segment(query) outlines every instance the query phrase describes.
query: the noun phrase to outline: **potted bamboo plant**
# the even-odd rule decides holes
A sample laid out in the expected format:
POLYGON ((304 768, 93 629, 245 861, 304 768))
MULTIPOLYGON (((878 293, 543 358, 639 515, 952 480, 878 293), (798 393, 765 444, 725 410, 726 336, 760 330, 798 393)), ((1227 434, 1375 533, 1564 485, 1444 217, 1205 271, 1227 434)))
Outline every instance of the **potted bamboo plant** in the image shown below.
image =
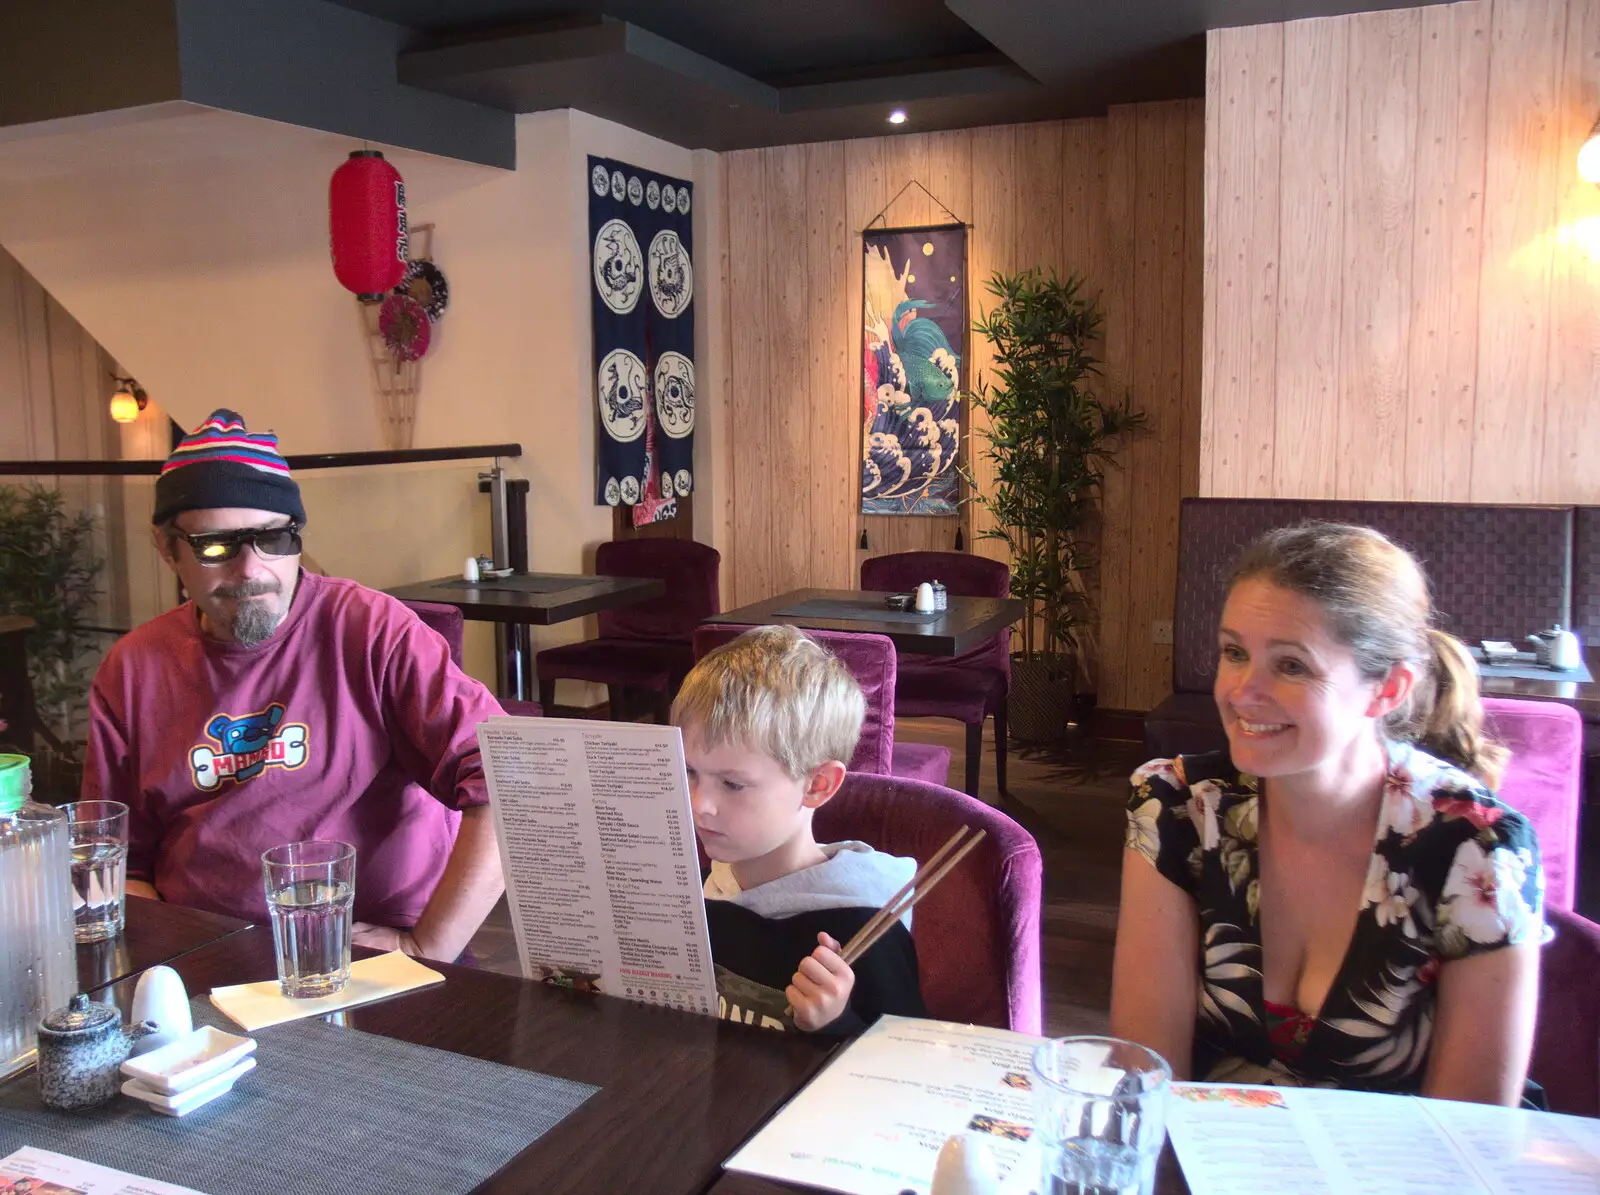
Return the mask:
POLYGON ((992 382, 980 382, 969 400, 988 415, 986 458, 994 464, 994 482, 987 493, 972 485, 968 492, 992 514, 994 524, 979 535, 1006 542, 1011 557, 1012 593, 1026 604, 1008 703, 1009 732, 1021 742, 1058 741, 1075 718, 1077 676, 1095 615, 1086 580, 1093 573, 1103 472, 1120 446, 1119 437, 1145 423, 1126 393, 1120 402, 1105 403, 1089 389, 1100 363, 1090 350, 1104 319, 1096 301, 1082 296, 1083 279, 1030 270, 1015 274, 996 273, 985 287, 997 304, 972 326, 993 345, 992 382))

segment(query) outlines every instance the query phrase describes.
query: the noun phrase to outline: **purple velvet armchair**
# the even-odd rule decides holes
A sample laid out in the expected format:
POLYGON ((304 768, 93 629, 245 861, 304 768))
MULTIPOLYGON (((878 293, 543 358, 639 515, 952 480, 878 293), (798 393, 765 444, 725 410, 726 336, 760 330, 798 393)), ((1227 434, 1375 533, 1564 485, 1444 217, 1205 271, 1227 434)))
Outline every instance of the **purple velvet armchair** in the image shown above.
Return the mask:
POLYGON ((1542 950, 1539 1004, 1530 1076, 1544 1087, 1551 1111, 1591 1117, 1600 1116, 1600 997, 1600 927, 1570 911, 1550 907, 1545 916, 1555 936, 1542 950))
POLYGON ((1527 818, 1537 833, 1546 880, 1546 903, 1549 908, 1571 911, 1576 898, 1579 857, 1579 821, 1584 729, 1581 717, 1572 707, 1555 702, 1494 698, 1483 698, 1487 730, 1512 753, 1496 795, 1527 818))
POLYGON ((962 824, 987 831, 988 837, 913 911, 913 928, 923 997, 931 1017, 1036 1033, 1041 1032, 1040 940, 1041 858, 1035 839, 1003 813, 963 794, 944 787, 896 777, 851 773, 836 796, 816 812, 814 826, 818 841, 860 840, 888 853, 926 862, 962 824))
MULTIPOLYGON (((1005 794, 1007 749, 1006 702, 1011 673, 1009 627, 987 642, 957 657, 936 657, 908 653, 900 657, 894 704, 897 717, 944 717, 966 724, 965 790, 972 796, 978 794, 982 753, 982 729, 986 718, 994 718, 997 789, 1005 794)), ((863 560, 860 571, 861 589, 879 591, 909 591, 922 581, 941 580, 952 596, 1005 597, 1010 593, 1010 570, 1006 565, 983 557, 957 552, 904 552, 863 560)))
POLYGON ((719 588, 720 554, 711 547, 689 540, 651 538, 601 543, 595 556, 598 575, 661 579, 666 583, 666 593, 657 600, 598 613, 598 638, 538 651, 535 661, 541 703, 547 710, 553 706, 558 679, 583 680, 608 686, 614 718, 626 689, 642 689, 655 693, 658 713, 663 721, 672 697, 693 662, 692 631, 702 619, 720 611, 719 588))
MULTIPOLYGON (((405 601, 405 605, 415 613, 423 624, 441 635, 446 642, 452 662, 461 667, 463 656, 464 619, 459 608, 448 604, 414 601, 405 601)), ((508 715, 538 717, 542 715, 541 706, 536 703, 500 698, 501 707, 508 715)))
MULTIPOLYGON (((947 778, 952 755, 948 748, 921 743, 896 743, 893 701, 896 679, 896 654, 892 641, 881 635, 809 630, 804 633, 825 646, 844 663, 860 685, 866 698, 867 710, 855 756, 848 762, 849 770, 882 775, 894 775, 942 785, 947 778)), ((742 634, 748 627, 713 624, 696 627, 693 637, 695 659, 742 634)))

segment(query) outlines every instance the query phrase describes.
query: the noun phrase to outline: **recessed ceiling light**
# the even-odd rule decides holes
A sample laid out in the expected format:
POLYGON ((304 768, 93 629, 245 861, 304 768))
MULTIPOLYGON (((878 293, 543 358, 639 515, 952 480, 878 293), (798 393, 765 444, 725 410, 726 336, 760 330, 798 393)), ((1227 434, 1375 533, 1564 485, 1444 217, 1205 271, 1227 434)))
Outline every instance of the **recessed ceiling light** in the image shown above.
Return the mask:
POLYGON ((889 123, 897 125, 905 123, 907 119, 907 113, 902 109, 894 109, 887 118, 889 123))

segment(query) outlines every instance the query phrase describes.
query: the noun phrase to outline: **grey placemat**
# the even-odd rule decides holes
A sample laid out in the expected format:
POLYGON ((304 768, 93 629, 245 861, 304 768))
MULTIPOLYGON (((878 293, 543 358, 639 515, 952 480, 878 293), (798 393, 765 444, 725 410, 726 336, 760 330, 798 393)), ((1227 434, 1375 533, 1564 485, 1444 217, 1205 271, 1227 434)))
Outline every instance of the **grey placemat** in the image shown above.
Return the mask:
POLYGON ((775 611, 780 616, 826 618, 847 621, 876 622, 900 622, 922 624, 934 622, 944 617, 947 611, 920 612, 892 610, 882 605, 881 601, 871 602, 819 598, 802 601, 775 611))
MULTIPOLYGON (((257 1068, 241 1078, 233 1091, 182 1118, 167 1118, 120 1094, 101 1108, 74 1113, 57 1112, 40 1104, 32 1071, 0 1085, 0 1157, 28 1144, 213 1195, 390 1195, 395 1192, 466 1193, 575 1110, 596 1087, 307 1019, 258 1031, 257 1068)), ((204 999, 194 1001, 195 1021, 237 1031, 204 999)))
POLYGON ((466 588, 483 591, 531 593, 556 593, 593 586, 599 578, 589 577, 564 578, 527 575, 520 576, 515 575, 503 578, 492 578, 476 582, 458 580, 436 583, 435 588, 466 588))
POLYGON ((1565 671, 1555 670, 1532 662, 1535 658, 1532 652, 1518 652, 1515 662, 1507 664, 1489 664, 1481 648, 1471 645, 1468 650, 1475 660, 1479 676, 1552 682, 1592 683, 1594 677, 1584 662, 1577 669, 1565 671))

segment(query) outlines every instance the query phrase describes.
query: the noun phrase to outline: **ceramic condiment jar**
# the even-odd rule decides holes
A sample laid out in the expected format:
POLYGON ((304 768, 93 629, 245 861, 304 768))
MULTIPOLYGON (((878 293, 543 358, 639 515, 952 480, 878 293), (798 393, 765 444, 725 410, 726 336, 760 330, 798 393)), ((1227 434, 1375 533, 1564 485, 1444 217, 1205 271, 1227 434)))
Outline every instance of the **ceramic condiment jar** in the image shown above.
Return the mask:
POLYGON ((921 582, 916 589, 914 607, 915 611, 925 613, 935 611, 935 601, 932 586, 927 582, 921 582))
POLYGON ((120 1088, 119 1066, 129 1056, 134 1042, 155 1030, 153 1023, 145 1022, 124 1030, 121 1012, 114 1006, 91 1001, 85 993, 76 994, 68 1006, 48 1014, 39 1026, 37 1071, 41 1098, 47 1106, 67 1110, 93 1107, 112 1098, 120 1088))
POLYGON ((136 1040, 132 1049, 133 1056, 145 1054, 189 1035, 193 1030, 192 1016, 186 989, 180 976, 170 966, 153 966, 139 977, 132 1003, 131 1017, 134 1022, 154 1024, 156 1030, 136 1040))

